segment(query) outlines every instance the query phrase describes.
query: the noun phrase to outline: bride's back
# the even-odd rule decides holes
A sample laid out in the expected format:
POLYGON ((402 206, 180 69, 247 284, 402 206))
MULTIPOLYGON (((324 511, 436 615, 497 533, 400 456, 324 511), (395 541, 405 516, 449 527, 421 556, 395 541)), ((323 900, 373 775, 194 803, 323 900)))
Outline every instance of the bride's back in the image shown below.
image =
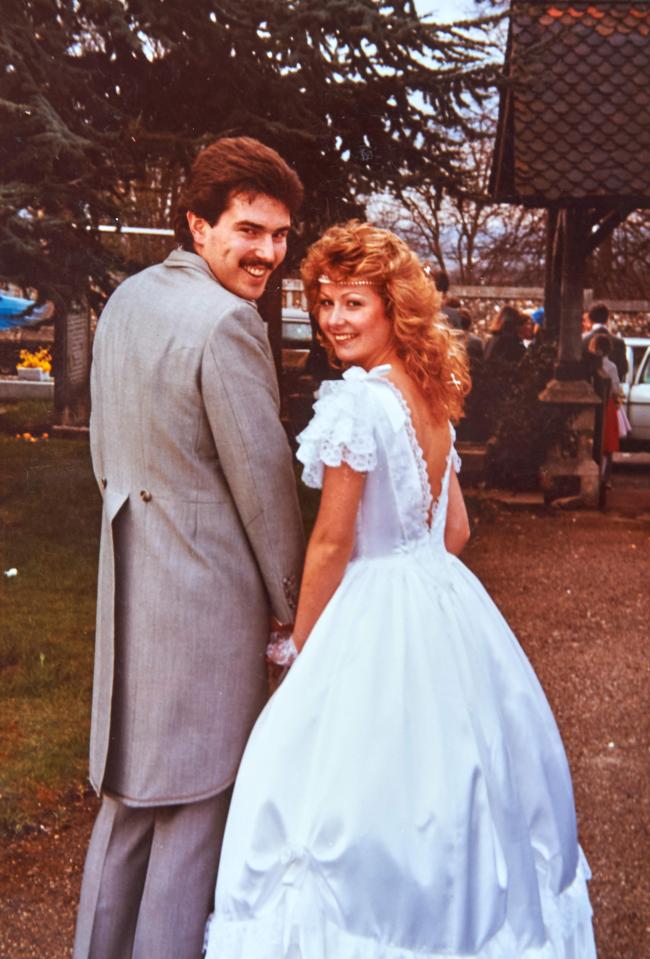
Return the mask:
POLYGON ((442 489, 451 443, 449 424, 446 418, 437 416, 417 385, 403 370, 396 366, 392 370, 389 378, 401 393, 410 411, 412 426, 426 466, 433 504, 438 500, 442 489))
POLYGON ((423 398, 410 388, 410 383, 386 365, 367 372, 356 366, 346 372, 342 383, 323 384, 317 407, 318 414, 301 437, 300 459, 305 465, 304 479, 312 485, 319 485, 319 477, 309 461, 324 442, 328 464, 336 461, 337 441, 346 450, 345 461, 353 468, 367 473, 361 501, 356 519, 353 559, 393 555, 426 544, 428 549, 443 548, 453 431, 448 422, 440 423, 432 417, 423 398))

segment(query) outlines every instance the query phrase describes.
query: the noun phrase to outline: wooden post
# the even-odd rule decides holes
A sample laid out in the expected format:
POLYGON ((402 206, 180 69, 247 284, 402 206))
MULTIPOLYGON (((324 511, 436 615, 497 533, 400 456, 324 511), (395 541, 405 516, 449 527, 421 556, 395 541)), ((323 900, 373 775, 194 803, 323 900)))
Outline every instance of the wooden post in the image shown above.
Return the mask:
POLYGON ((563 248, 563 231, 558 209, 551 207, 547 212, 545 274, 544 299, 544 339, 549 340, 556 339, 559 334, 560 322, 561 267, 563 248))
POLYGON ((586 252, 588 233, 588 222, 584 212, 578 208, 566 208, 560 214, 560 218, 563 237, 560 314, 560 334, 558 354, 558 363, 555 370, 555 375, 558 380, 578 380, 584 377, 582 362, 582 321, 586 252))

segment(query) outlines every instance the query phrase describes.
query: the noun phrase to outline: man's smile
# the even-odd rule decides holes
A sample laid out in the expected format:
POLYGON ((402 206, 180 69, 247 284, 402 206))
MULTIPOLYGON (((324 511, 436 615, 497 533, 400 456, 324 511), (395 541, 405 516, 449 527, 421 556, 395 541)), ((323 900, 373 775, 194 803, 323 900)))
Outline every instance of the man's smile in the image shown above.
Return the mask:
POLYGON ((254 262, 242 262, 239 266, 253 277, 260 280, 267 272, 271 272, 273 268, 272 264, 256 261, 254 262))

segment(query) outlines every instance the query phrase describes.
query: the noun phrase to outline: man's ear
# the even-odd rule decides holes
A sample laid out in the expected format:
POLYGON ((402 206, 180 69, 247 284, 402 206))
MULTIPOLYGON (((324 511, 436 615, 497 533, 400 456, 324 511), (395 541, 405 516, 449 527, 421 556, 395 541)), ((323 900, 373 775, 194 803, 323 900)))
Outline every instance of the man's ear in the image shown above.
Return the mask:
POLYGON ((194 242, 197 246, 202 246, 205 241, 206 232, 209 226, 206 220, 191 211, 187 211, 186 214, 187 220, 192 238, 194 242))

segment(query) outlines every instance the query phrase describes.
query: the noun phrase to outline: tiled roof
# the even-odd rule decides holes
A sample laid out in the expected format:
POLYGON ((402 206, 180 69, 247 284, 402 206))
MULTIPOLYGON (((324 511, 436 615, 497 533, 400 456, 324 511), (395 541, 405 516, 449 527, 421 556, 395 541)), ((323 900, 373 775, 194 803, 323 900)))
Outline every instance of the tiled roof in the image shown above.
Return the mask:
POLYGON ((504 71, 511 82, 503 89, 490 188, 495 199, 539 206, 625 199, 639 206, 650 206, 650 2, 643 0, 554 0, 512 0, 510 30, 504 71))

